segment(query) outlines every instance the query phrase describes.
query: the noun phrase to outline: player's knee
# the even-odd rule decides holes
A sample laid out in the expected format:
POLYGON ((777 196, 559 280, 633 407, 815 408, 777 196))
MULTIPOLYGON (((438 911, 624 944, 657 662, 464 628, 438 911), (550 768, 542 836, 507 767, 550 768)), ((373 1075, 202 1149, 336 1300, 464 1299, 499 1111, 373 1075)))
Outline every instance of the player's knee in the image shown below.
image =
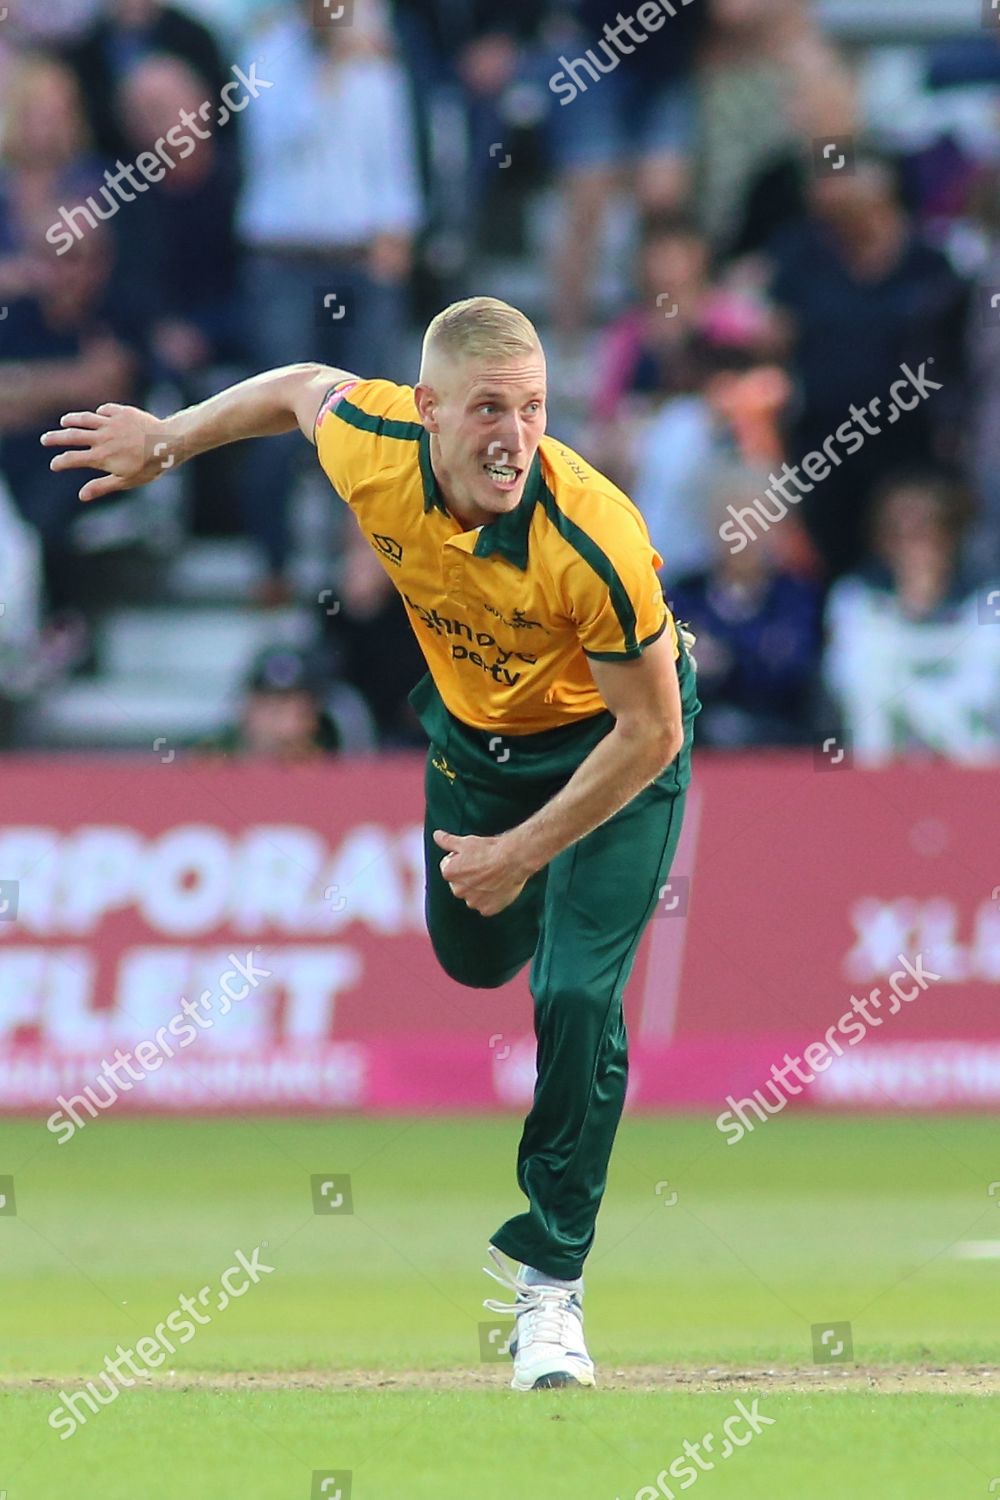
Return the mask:
POLYGON ((612 1002, 612 995, 607 985, 568 975, 564 978, 552 978, 533 992, 536 1005, 552 1014, 572 1013, 577 1024, 587 1022, 597 1027, 603 1026, 612 1002))
POLYGON ((488 955, 477 955, 433 945, 437 959, 445 973, 456 982, 467 987, 488 989, 497 988, 513 979, 523 966, 525 959, 513 963, 508 957, 501 961, 491 961, 488 955))
POLYGON ((514 978, 524 965, 520 964, 498 968, 475 962, 454 961, 442 965, 449 977, 466 987, 486 989, 499 988, 514 978))
POLYGON ((493 989, 501 987, 515 977, 519 970, 519 966, 500 971, 477 968, 462 971, 451 976, 466 987, 485 989, 493 989))

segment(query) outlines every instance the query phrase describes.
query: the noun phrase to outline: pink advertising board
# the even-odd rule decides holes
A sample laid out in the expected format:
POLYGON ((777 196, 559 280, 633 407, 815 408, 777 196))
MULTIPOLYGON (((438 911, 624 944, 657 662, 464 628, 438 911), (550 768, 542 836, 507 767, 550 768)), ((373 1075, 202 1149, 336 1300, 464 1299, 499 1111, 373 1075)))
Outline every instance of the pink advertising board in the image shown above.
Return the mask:
MULTIPOLYGON (((472 991, 449 981, 434 960, 422 917, 421 757, 403 755, 298 768, 75 758, 6 760, 0 820, 0 1111, 47 1114, 101 1075, 102 1063, 145 1044, 115 1107, 123 1111, 452 1110, 525 1109, 533 1086, 532 1012, 526 972, 502 990, 472 991)), ((827 1039, 828 1062, 790 1099, 793 1106, 871 1109, 996 1108, 1000 1101, 1000 851, 995 773, 937 767, 861 771, 805 754, 700 759, 674 874, 645 937, 625 998, 631 1043, 630 1110, 722 1109, 766 1083, 773 1066, 827 1039), (903 960, 929 978, 901 1003, 886 985, 903 960)))

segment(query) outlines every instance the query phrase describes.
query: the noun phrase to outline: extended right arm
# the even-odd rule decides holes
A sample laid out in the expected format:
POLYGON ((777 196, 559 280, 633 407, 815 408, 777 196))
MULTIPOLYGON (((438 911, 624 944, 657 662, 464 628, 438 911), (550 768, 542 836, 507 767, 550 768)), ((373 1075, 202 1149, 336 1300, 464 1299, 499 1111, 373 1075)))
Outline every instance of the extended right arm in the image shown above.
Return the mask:
POLYGON ((62 449, 51 461, 51 470, 98 469, 104 477, 88 481, 79 492, 83 502, 146 484, 195 455, 239 440, 276 435, 299 427, 310 441, 323 400, 334 384, 356 378, 337 368, 316 364, 300 364, 269 371, 240 383, 199 404, 162 419, 134 407, 106 404, 91 412, 73 412, 62 417, 60 429, 42 434, 42 445, 62 449))

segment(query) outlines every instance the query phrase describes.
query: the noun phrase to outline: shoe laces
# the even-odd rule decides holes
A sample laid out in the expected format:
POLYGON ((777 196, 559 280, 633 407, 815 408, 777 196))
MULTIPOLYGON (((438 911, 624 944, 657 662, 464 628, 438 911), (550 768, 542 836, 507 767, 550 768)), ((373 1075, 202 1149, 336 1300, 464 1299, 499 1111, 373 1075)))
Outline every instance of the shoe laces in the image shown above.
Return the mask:
POLYGON ((577 1294, 569 1289, 525 1282, 521 1277, 509 1271, 495 1247, 490 1245, 487 1250, 500 1272, 484 1265, 483 1270, 497 1282, 516 1295, 512 1303, 490 1298, 484 1300, 484 1307, 497 1314, 517 1317, 517 1347, 522 1348, 535 1341, 569 1347, 580 1342, 582 1322, 577 1294))

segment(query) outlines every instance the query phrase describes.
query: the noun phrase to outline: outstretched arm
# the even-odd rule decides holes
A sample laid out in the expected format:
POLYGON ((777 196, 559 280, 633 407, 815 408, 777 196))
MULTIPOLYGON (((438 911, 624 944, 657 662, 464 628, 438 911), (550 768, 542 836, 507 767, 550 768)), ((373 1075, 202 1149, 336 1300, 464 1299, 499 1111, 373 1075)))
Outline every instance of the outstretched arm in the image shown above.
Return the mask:
POLYGON ((51 470, 96 469, 104 476, 84 483, 79 498, 85 502, 149 483, 193 456, 239 440, 282 434, 298 426, 310 441, 314 441, 314 428, 324 397, 335 383, 355 378, 343 370, 317 364, 300 364, 269 371, 237 384, 199 404, 162 419, 137 408, 109 403, 90 411, 69 413, 62 418, 60 428, 42 435, 43 446, 62 449, 51 461, 51 470))

